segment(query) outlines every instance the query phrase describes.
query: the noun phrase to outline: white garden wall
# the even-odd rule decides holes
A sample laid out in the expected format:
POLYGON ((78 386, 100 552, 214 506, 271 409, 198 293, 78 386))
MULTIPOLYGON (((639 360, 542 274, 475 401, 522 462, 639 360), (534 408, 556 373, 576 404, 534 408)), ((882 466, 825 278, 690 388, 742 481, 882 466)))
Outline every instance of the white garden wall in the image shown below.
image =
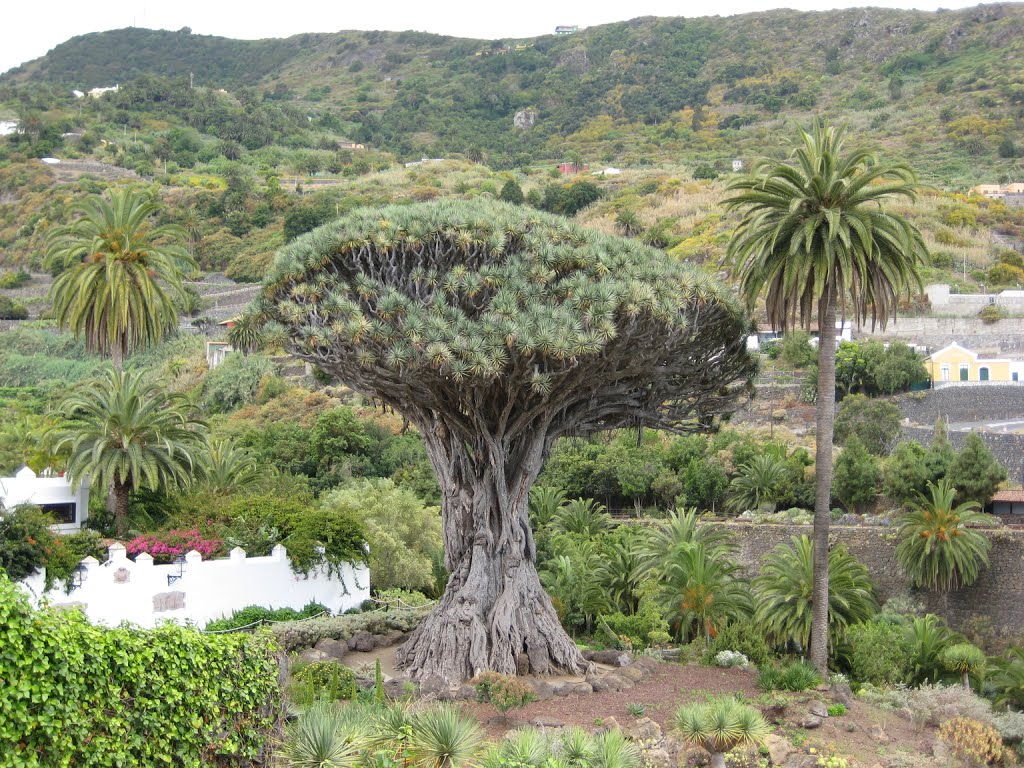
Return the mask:
MULTIPOLYGON (((110 626, 126 621, 149 629, 161 621, 193 622, 201 627, 211 620, 229 615, 235 610, 251 605, 267 607, 300 609, 311 601, 319 602, 335 613, 343 612, 369 598, 369 572, 365 565, 344 567, 341 578, 321 572, 312 572, 308 577, 292 572, 285 547, 277 545, 270 556, 249 558, 243 549, 235 548, 228 558, 203 561, 197 551, 189 552, 178 579, 179 565, 155 565, 151 556, 145 553, 130 561, 122 545, 116 544, 109 548, 109 560, 101 565, 93 558, 85 558, 82 584, 67 595, 59 586, 44 594, 50 605, 74 605, 82 608, 91 621, 110 626)), ((45 580, 45 573, 38 573, 22 583, 35 598, 40 597, 45 580)))

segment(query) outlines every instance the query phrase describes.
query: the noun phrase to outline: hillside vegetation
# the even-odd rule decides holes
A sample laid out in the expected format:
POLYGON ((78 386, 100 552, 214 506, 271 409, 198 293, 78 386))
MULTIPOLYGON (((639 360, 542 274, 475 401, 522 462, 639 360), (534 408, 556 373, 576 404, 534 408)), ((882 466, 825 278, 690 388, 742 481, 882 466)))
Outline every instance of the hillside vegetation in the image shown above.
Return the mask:
MULTIPOLYGON (((476 41, 422 33, 350 32, 299 35, 285 40, 241 41, 176 32, 128 29, 76 37, 3 77, 7 84, 47 84, 86 89, 157 74, 213 89, 252 89, 251 96, 293 108, 406 159, 464 153, 507 167, 578 153, 590 163, 655 164, 671 158, 724 162, 735 156, 750 159, 777 146, 787 122, 821 112, 850 123, 939 184, 973 185, 979 175, 992 179, 1012 169, 1024 107, 1024 6, 1002 4, 937 13, 868 9, 807 13, 780 11, 720 18, 645 18, 590 28, 574 35, 517 40, 476 41), (536 117, 531 129, 515 128, 514 116, 525 111, 536 117)), ((162 107, 186 120, 198 95, 162 107)))

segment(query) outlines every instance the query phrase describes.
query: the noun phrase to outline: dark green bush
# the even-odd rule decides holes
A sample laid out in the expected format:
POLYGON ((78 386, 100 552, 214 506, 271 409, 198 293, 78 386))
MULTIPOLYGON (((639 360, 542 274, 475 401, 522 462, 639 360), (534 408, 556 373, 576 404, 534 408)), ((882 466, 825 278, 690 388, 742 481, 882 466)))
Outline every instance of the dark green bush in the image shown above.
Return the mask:
POLYGON ((49 530, 54 520, 36 507, 29 505, 22 505, 5 512, 0 518, 0 571, 4 571, 12 581, 21 581, 46 565, 50 549, 57 536, 49 530))
POLYGON ((712 641, 705 656, 706 663, 712 663, 715 655, 721 651, 730 650, 742 653, 756 666, 760 667, 767 664, 773 660, 775 655, 766 640, 762 629, 750 620, 738 620, 729 623, 723 627, 712 641))
POLYGON ((854 625, 848 628, 844 644, 847 648, 846 657, 851 678, 858 682, 881 686, 904 682, 910 677, 913 648, 905 627, 897 624, 881 622, 869 622, 854 625))
POLYGON ((0 319, 19 320, 27 319, 29 314, 27 308, 22 304, 13 300, 7 296, 0 295, 0 319))
POLYGON ((0 678, 3 682, 3 706, 0 710, 0 768, 51 768, 55 766, 89 766, 93 768, 170 765, 192 768, 228 767, 261 763, 269 757, 268 742, 281 716, 276 646, 268 634, 207 635, 169 622, 152 631, 129 627, 110 629, 91 625, 79 611, 31 610, 24 595, 6 577, 0 576, 0 624, 5 630, 0 649, 0 678))

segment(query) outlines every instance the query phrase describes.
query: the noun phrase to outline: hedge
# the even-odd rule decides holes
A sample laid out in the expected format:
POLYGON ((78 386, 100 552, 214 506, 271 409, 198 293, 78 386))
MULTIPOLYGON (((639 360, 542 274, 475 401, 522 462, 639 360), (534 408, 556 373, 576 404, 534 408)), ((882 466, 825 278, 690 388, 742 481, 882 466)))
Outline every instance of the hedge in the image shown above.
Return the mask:
POLYGON ((32 610, 24 594, 4 576, 0 576, 0 689, 3 701, 0 714, 0 768, 111 768, 125 766, 175 766, 203 768, 260 764, 269 759, 269 741, 280 719, 281 705, 276 644, 268 634, 205 635, 197 630, 168 623, 153 631, 129 627, 110 629, 91 625, 80 611, 32 610))

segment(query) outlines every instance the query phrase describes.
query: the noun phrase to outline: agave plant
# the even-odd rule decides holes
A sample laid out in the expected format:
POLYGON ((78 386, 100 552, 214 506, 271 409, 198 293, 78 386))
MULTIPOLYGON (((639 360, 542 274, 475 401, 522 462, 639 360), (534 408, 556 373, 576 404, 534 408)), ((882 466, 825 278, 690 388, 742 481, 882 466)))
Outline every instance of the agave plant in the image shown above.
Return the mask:
POLYGON ((947 648, 942 655, 942 662, 947 670, 960 674, 964 688, 970 691, 970 675, 979 673, 984 667, 986 663, 985 654, 975 645, 968 643, 958 643, 947 648))
POLYGON ((335 702, 320 701, 311 706, 301 715, 296 723, 287 728, 280 755, 290 768, 354 768, 359 765, 362 751, 368 742, 363 728, 353 727, 352 721, 335 702))
POLYGON ((711 768, 725 768, 725 753, 741 745, 760 746, 771 732, 769 725, 757 710, 730 697, 723 697, 708 702, 685 705, 676 710, 671 727, 687 741, 700 746, 711 754, 711 768))
POLYGON ((477 721, 466 715, 454 704, 442 703, 414 714, 412 721, 412 734, 409 740, 409 753, 417 764, 426 768, 455 768, 466 765, 472 765, 484 743, 484 734, 477 721))

